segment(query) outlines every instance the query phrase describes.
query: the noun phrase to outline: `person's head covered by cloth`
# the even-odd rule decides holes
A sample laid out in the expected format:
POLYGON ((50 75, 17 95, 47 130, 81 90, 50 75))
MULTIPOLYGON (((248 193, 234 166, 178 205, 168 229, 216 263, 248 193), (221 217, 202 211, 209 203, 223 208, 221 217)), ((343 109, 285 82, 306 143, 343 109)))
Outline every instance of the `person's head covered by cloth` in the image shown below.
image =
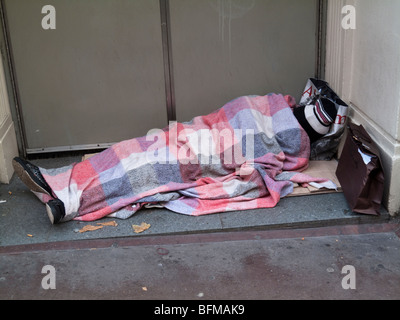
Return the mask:
POLYGON ((303 128, 307 133, 310 139, 311 143, 315 142, 324 136, 329 133, 331 126, 334 122, 336 118, 337 114, 337 109, 334 103, 328 99, 322 98, 317 98, 315 103, 304 106, 300 106, 296 107, 293 111, 298 121, 303 128))

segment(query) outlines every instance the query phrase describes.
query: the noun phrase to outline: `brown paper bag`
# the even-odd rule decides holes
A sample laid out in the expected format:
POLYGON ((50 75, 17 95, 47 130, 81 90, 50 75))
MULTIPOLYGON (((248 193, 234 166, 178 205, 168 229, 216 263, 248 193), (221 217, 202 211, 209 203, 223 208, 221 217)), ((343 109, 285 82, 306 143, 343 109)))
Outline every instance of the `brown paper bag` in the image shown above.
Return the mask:
POLYGON ((340 182, 346 199, 353 212, 372 215, 379 215, 383 195, 384 185, 384 174, 381 162, 380 153, 376 145, 371 138, 362 125, 358 126, 353 124, 349 124, 348 129, 348 133, 339 162, 336 174, 340 182))

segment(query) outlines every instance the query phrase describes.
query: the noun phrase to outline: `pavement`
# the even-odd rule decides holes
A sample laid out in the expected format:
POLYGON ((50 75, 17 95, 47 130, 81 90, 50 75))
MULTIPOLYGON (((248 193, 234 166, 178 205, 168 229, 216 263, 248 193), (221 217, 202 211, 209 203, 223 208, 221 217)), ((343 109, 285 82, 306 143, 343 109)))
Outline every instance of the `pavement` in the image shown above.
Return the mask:
MULTIPOLYGON (((149 209, 140 211, 128 220, 105 219, 90 223, 74 221, 54 226, 50 224, 43 205, 15 176, 9 185, 0 185, 0 299, 10 300, 27 299, 69 299, 194 300, 335 299, 400 299, 400 223, 398 218, 391 218, 383 207, 380 216, 357 215, 351 212, 342 193, 285 198, 274 208, 217 214, 200 217, 190 217, 170 212, 164 209, 149 209), (79 233, 85 225, 97 225, 98 222, 116 222, 95 231, 79 233), (134 231, 131 225, 140 225, 143 221, 151 227, 138 235, 134 231)), ((81 155, 33 160, 42 167, 59 167, 80 160, 81 155)))

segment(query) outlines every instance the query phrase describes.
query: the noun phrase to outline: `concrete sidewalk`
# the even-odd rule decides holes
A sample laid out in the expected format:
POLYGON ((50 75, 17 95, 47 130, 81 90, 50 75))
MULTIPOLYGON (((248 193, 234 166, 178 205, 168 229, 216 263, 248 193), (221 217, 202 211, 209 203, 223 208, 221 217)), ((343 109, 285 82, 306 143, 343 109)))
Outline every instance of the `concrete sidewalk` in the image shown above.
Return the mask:
MULTIPOLYGON (((382 208, 380 217, 352 214, 342 193, 282 199, 275 208, 217 214, 200 217, 183 216, 163 209, 142 210, 127 220, 104 219, 100 222, 115 221, 118 226, 108 226, 92 232, 80 233, 80 229, 89 224, 96 225, 100 221, 88 223, 74 221, 54 226, 50 224, 43 205, 15 176, 9 185, 0 185, 0 214, 0 299, 400 299, 399 223, 382 208), (352 265, 356 273, 356 290, 343 290, 342 280, 347 275, 340 273, 345 265, 352 265), (42 281, 46 275, 41 269, 48 264, 54 268, 56 289, 43 290, 42 281), (152 227, 140 234, 134 233, 131 226, 147 222, 152 227)), ((44 167, 58 167, 80 160, 81 156, 34 160, 33 162, 44 167)))
MULTIPOLYGON (((381 223, 389 220, 389 215, 383 208, 380 216, 357 215, 351 212, 342 193, 285 198, 281 200, 275 208, 222 213, 198 217, 185 216, 163 209, 146 209, 138 212, 128 220, 104 219, 100 222, 114 221, 119 225, 115 227, 106 227, 93 232, 79 233, 78 231, 88 224, 97 225, 97 222, 88 223, 73 221, 57 225, 51 225, 44 206, 15 175, 9 185, 0 185, 0 200, 7 201, 0 204, 0 246, 4 246, 39 243, 105 238, 146 236, 212 232, 222 232, 238 230, 301 228, 317 227, 335 225, 367 223, 381 223), (139 225, 143 222, 147 223, 152 226, 139 236, 133 232, 132 225, 139 225)), ((61 167, 80 160, 82 156, 34 160, 35 164, 47 168, 61 167)))
POLYGON ((303 229, 259 231, 243 231, 223 233, 183 235, 73 241, 2 248, 0 252, 0 299, 118 299, 207 300, 232 299, 236 300, 297 299, 400 299, 400 240, 398 236, 399 224, 382 224, 303 229), (345 265, 353 267, 351 273, 343 273, 345 265), (52 266, 53 271, 43 271, 43 266, 52 266), (54 283, 55 289, 43 289, 54 283), (354 287, 346 289, 349 284, 354 287))

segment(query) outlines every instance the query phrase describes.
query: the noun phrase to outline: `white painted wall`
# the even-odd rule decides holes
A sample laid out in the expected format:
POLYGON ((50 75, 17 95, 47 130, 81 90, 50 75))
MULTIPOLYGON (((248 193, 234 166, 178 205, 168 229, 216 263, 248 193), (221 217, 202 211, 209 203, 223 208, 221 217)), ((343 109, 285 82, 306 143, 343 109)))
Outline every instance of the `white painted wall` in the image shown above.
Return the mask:
POLYGON ((342 95, 343 99, 351 104, 351 117, 353 122, 364 126, 381 148, 386 176, 385 203, 390 213, 394 214, 400 212, 400 84, 400 0, 329 0, 328 13, 328 20, 326 80, 342 95), (356 10, 356 30, 344 30, 341 26, 341 20, 344 16, 340 10, 347 4, 353 5, 356 10))
POLYGON ((363 113, 378 125, 386 134, 399 141, 399 133, 400 125, 399 121, 400 97, 400 0, 357 0, 355 4, 357 15, 357 28, 354 32, 353 41, 352 77, 351 102, 360 109, 359 111, 363 113))
POLYGON ((3 61, 0 56, 0 183, 9 183, 12 177, 13 173, 12 163, 11 161, 14 157, 18 155, 18 151, 15 131, 13 122, 11 117, 10 108, 7 91, 5 78, 3 65, 3 61))

